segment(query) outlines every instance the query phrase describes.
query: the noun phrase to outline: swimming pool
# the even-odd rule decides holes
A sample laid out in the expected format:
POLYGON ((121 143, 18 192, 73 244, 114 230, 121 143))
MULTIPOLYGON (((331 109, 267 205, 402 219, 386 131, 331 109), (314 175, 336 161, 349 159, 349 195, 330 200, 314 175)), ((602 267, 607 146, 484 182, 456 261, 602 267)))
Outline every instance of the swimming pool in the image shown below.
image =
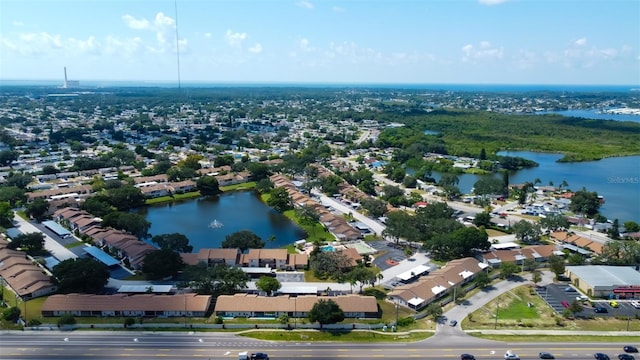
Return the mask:
POLYGON ((337 250, 331 245, 326 245, 319 248, 324 252, 334 252, 337 250))

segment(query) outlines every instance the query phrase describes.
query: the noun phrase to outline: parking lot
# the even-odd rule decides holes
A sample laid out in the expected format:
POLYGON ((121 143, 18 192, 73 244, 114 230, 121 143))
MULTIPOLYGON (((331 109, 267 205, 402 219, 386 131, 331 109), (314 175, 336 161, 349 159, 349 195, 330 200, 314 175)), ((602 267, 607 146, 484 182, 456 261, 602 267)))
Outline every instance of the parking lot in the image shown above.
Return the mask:
MULTIPOLYGON (((579 317, 623 317, 640 315, 640 310, 633 307, 629 302, 616 300, 614 303, 607 300, 594 300, 592 301, 581 301, 584 308, 582 312, 575 314, 579 317), (596 306, 606 309, 606 312, 595 313, 596 306)), ((571 304, 584 294, 578 291, 574 287, 567 283, 560 283, 537 287, 536 291, 554 310, 560 314, 571 304)))

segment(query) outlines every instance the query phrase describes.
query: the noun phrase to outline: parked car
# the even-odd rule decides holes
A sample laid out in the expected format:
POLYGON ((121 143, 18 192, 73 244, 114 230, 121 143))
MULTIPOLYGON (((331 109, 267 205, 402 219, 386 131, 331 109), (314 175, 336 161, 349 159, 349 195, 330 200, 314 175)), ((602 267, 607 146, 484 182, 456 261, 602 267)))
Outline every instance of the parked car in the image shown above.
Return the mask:
POLYGON ((576 300, 579 301, 584 301, 589 300, 589 297, 585 295, 580 295, 576 297, 576 300))
POLYGON ((637 347, 628 345, 623 347, 623 350, 628 353, 638 353, 638 349, 637 347))
POLYGON ((539 354, 539 358, 542 359, 555 359, 554 355, 548 352, 540 352, 539 354))
POLYGON ((506 360, 520 360, 519 356, 510 350, 509 350, 505 353, 504 358, 506 360))
POLYGON ((617 308, 619 307, 619 303, 617 301, 611 300, 610 302, 609 300, 609 305, 613 308, 617 308))
POLYGON ((635 360, 635 359, 632 355, 626 354, 619 354, 618 357, 619 360, 635 360))
POLYGON ((460 359, 461 360, 476 360, 474 356, 475 355, 467 354, 461 354, 460 359))
POLYGON ((640 301, 631 301, 630 305, 637 309, 640 309, 640 301))
POLYGON ((595 359, 598 360, 610 360, 609 356, 607 354, 601 353, 595 353, 594 356, 595 359))
POLYGON ((600 306, 596 306, 594 309, 594 312, 597 313, 606 313, 609 311, 604 307, 600 306))
POLYGON ((449 323, 450 326, 455 327, 457 324, 457 320, 451 320, 449 323))

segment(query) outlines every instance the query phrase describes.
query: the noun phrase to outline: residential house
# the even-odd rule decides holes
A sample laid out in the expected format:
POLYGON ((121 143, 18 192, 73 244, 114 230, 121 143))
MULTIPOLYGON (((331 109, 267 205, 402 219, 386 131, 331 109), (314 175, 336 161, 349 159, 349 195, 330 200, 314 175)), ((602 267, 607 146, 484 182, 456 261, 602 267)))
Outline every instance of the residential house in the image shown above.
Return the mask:
POLYGON ((197 258, 199 263, 203 263, 208 265, 219 264, 223 263, 229 266, 237 266, 240 256, 241 252, 238 248, 232 249, 224 248, 205 248, 198 251, 197 258))
POLYGON ((286 296, 277 296, 271 297, 240 293, 233 295, 222 295, 218 297, 215 306, 214 314, 217 316, 230 317, 271 317, 276 318, 281 315, 298 318, 305 318, 317 302, 323 300, 332 300, 342 309, 346 318, 379 318, 378 306, 375 297, 371 296, 351 295, 326 297, 328 296, 305 295, 296 297, 286 296))
POLYGON ((61 316, 65 314, 86 317, 92 316, 101 317, 194 317, 204 317, 208 315, 212 297, 208 295, 184 294, 163 295, 149 294, 130 295, 126 294, 103 295, 81 294, 66 294, 64 295, 53 295, 47 298, 42 306, 41 311, 43 317, 61 316))

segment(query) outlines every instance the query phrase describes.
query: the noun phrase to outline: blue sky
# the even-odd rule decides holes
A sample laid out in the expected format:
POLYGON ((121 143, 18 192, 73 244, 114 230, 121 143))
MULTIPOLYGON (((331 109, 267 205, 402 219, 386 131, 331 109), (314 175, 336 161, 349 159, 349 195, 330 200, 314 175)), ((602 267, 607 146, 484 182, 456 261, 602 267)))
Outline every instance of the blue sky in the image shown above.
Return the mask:
MULTIPOLYGON (((513 84, 640 84, 640 0, 435 0, 177 0, 177 15, 181 78, 183 82, 295 82, 328 83, 513 84)), ((56 1, 3 0, 0 4, 0 79, 39 80, 61 79, 66 65, 70 80, 177 81, 176 14, 173 0, 56 1)))

